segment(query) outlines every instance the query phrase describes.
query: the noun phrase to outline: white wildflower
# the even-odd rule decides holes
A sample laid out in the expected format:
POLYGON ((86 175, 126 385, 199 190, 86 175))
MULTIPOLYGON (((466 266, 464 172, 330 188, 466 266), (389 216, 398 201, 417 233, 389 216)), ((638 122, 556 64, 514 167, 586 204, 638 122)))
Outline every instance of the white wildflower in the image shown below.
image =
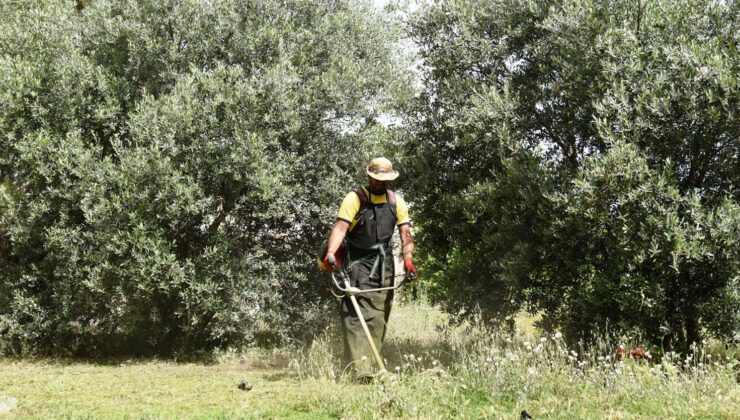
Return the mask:
POLYGON ((555 339, 561 339, 562 337, 562 333, 558 331, 558 332, 555 333, 554 336, 555 339))
POLYGON ((17 403, 17 399, 13 397, 0 397, 0 415, 3 415, 8 413, 14 409, 16 407, 17 403))

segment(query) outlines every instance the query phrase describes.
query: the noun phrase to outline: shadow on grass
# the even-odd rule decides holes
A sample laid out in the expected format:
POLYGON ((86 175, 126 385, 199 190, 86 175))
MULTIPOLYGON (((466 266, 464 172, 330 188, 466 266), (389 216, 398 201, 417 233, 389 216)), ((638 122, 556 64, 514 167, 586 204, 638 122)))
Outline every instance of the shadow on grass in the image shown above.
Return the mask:
POLYGON ((207 356, 185 358, 145 357, 126 357, 122 356, 110 357, 77 357, 45 356, 0 356, 0 361, 23 363, 48 364, 65 366, 80 365, 89 365, 110 367, 115 366, 138 365, 156 363, 193 364, 208 365, 215 365, 219 363, 218 359, 212 355, 207 356))

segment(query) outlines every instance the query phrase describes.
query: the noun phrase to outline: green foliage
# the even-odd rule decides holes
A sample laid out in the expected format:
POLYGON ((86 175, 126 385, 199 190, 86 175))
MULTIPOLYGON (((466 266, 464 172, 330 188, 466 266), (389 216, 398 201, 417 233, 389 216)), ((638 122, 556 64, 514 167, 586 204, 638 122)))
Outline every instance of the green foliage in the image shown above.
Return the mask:
POLYGON ((733 1, 724 2, 694 0, 649 2, 639 4, 629 24, 609 28, 598 44, 603 56, 599 66, 607 88, 604 96, 597 100, 595 119, 642 148, 652 167, 662 167, 670 160, 676 184, 682 194, 690 194, 697 189, 703 201, 715 206, 728 194, 736 201, 740 198, 738 157, 740 125, 739 109, 740 91, 737 75, 740 70, 740 49, 737 36, 740 25, 740 3, 733 1))
POLYGON ((161 354, 253 344, 274 344, 307 337, 321 325, 329 301, 312 256, 341 196, 354 185, 357 168, 396 135, 375 122, 380 113, 392 114, 410 96, 409 76, 403 72, 403 57, 395 50, 400 26, 365 3, 309 0, 281 1, 94 1, 77 10, 71 2, 5 3, 0 7, 0 205, 0 328, 0 350, 11 353, 112 354, 161 354))
POLYGON ((410 123, 418 134, 406 150, 413 158, 414 175, 409 190, 420 228, 420 250, 426 253, 426 272, 436 280, 431 296, 449 310, 467 317, 480 310, 486 318, 508 322, 521 305, 544 313, 543 324, 550 328, 563 326, 574 340, 604 326, 642 335, 646 339, 684 349, 704 333, 728 339, 737 333, 739 321, 737 244, 740 150, 738 103, 738 2, 705 1, 560 1, 492 0, 435 2, 414 17, 410 24, 424 62, 425 91, 415 106, 410 123))
POLYGON ((559 217, 549 227, 549 246, 540 248, 538 272, 534 275, 529 297, 548 311, 550 326, 564 325, 571 331, 570 338, 609 324, 618 331, 634 331, 659 344, 685 349, 693 342, 701 342, 701 327, 707 327, 710 334, 730 341, 740 323, 737 295, 738 258, 740 230, 739 206, 728 199, 715 208, 704 208, 697 194, 681 195, 669 176, 651 170, 634 145, 616 145, 603 156, 586 160, 570 191, 551 197, 559 217))

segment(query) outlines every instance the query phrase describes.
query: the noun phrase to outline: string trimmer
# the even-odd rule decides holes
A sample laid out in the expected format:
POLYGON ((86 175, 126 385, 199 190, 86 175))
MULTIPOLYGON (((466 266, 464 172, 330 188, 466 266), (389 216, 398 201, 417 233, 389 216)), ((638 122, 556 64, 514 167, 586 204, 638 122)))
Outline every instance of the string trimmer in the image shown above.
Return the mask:
POLYGON ((349 275, 344 266, 340 265, 333 271, 331 276, 335 287, 340 293, 334 293, 338 297, 348 297, 351 301, 370 346, 381 373, 386 372, 384 364, 376 347, 356 298, 356 294, 395 290, 416 278, 416 274, 412 273, 393 276, 394 282, 393 286, 384 287, 369 289, 361 289, 351 286, 349 275), (397 277, 404 277, 401 281, 396 283, 397 277), (337 280, 335 273, 340 277, 341 283, 337 280))

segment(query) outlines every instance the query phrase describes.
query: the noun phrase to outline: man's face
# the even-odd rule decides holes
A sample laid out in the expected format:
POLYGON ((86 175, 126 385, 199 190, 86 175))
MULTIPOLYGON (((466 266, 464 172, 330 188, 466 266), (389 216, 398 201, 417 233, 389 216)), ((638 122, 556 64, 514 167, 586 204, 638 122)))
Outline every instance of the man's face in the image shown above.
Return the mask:
POLYGON ((369 181, 369 189, 372 193, 377 195, 386 193, 388 181, 380 181, 375 179, 371 177, 368 177, 369 181))

